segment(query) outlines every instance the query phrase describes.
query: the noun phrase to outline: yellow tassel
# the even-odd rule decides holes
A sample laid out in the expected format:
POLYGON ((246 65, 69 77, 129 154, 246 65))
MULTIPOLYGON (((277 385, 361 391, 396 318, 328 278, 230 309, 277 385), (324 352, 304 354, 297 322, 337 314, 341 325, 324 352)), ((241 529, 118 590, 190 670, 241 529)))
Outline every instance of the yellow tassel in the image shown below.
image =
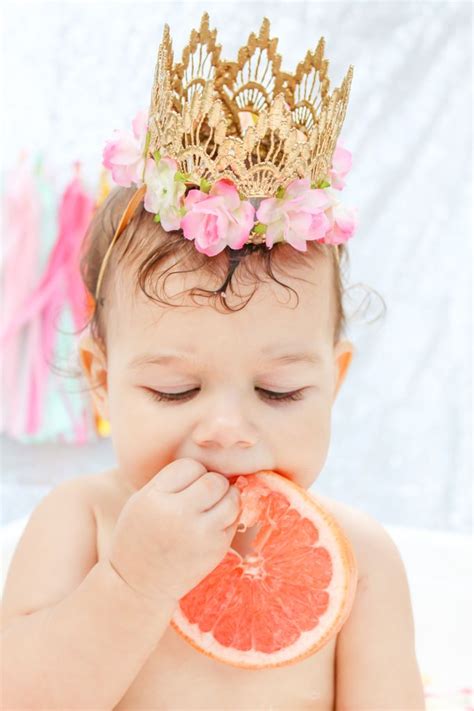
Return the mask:
POLYGON ((99 180, 99 184, 98 195, 96 201, 96 207, 100 206, 106 199, 111 189, 108 172, 105 168, 102 168, 100 173, 99 180))
POLYGON ((96 414, 95 422, 96 426, 96 430, 99 435, 104 438, 110 436, 111 429, 109 421, 104 419, 99 415, 96 414))
POLYGON ((92 404, 93 409, 94 413, 94 420, 95 430, 98 435, 105 438, 110 436, 111 431, 110 422, 107 420, 101 417, 99 413, 98 413, 94 404, 92 404))

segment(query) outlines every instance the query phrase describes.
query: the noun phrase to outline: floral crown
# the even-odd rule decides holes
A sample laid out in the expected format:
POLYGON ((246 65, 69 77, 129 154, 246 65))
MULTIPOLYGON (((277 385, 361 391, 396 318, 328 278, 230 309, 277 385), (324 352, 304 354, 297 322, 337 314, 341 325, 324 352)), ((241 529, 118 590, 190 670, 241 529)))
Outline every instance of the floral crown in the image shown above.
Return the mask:
POLYGON ((181 63, 174 64, 169 27, 165 24, 156 65, 149 112, 139 111, 132 123, 132 133, 116 129, 103 150, 103 165, 111 171, 113 181, 122 187, 138 187, 126 208, 102 263, 96 289, 97 300, 106 264, 114 243, 130 221, 139 203, 144 199, 144 207, 166 231, 181 229, 186 239, 193 240, 197 251, 213 257, 227 247, 236 250, 247 244, 265 244, 268 249, 278 242, 287 242, 300 251, 306 251, 308 239, 337 246, 353 236, 358 210, 341 205, 337 197, 352 163, 351 153, 337 141, 345 117, 353 71, 351 64, 341 85, 329 96, 328 60, 324 59, 324 37, 320 39, 315 51, 307 53, 293 75, 280 71, 281 57, 276 51, 278 39, 269 37, 269 20, 264 17, 258 37, 251 33, 246 45, 239 50, 237 63, 219 59, 221 46, 215 44, 216 30, 209 31, 209 17, 205 11, 198 31, 192 30, 188 44, 183 50, 181 63))

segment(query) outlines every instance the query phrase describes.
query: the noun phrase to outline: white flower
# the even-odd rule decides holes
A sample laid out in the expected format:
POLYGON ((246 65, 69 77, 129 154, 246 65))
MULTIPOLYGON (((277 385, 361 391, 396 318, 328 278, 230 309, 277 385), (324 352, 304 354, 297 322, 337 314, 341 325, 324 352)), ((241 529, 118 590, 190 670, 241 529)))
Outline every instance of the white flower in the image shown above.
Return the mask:
POLYGON ((176 161, 169 157, 162 157, 157 161, 148 157, 146 164, 144 181, 147 187, 144 203, 145 210, 159 215, 162 226, 167 231, 179 229, 182 215, 182 201, 186 188, 184 182, 175 180, 175 176, 178 167, 176 161))

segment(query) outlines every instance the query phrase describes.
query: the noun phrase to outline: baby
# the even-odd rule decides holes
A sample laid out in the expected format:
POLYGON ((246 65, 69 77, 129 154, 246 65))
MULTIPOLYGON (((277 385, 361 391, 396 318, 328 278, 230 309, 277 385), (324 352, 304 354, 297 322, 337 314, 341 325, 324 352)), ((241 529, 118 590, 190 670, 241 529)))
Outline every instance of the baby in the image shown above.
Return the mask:
MULTIPOLYGON (((294 665, 257 671, 240 669, 212 660, 192 648, 168 624, 178 600, 219 563, 231 545, 242 554, 248 551, 250 529, 244 534, 235 532, 240 503, 237 487, 230 486, 226 474, 272 469, 308 490, 323 468, 329 446, 332 407, 351 360, 354 347, 340 335, 343 324, 340 275, 334 249, 309 242, 307 254, 281 243, 268 252, 251 252, 241 259, 232 280, 223 279, 230 262, 225 251, 209 260, 178 234, 165 232, 142 207, 112 252, 102 290, 103 300, 80 344, 81 360, 98 412, 109 421, 118 466, 105 472, 81 475, 56 487, 35 509, 16 550, 7 579, 3 603, 3 709, 228 709, 423 710, 423 691, 414 651, 414 626, 406 576, 398 551, 383 527, 366 514, 319 494, 315 496, 337 519, 353 545, 360 571, 354 606, 340 633, 317 653, 294 665)), ((118 187, 96 213, 82 268, 91 294, 108 243, 131 192, 118 187)))
MULTIPOLYGON (((146 127, 137 116, 133 137, 107 146, 104 157, 118 185, 94 214, 80 265, 95 308, 79 345, 80 365, 99 415, 109 422, 117 466, 106 471, 82 474, 55 487, 35 508, 15 551, 5 583, 2 615, 3 709, 107 711, 145 709, 370 711, 418 711, 424 709, 423 689, 415 653, 414 624, 406 573, 396 546, 380 524, 365 513, 319 494, 313 496, 334 516, 352 544, 358 567, 357 589, 350 613, 340 631, 311 656, 281 667, 256 670, 234 667, 199 652, 169 625, 180 599, 217 567, 231 547, 245 556, 251 549, 256 527, 237 532, 242 500, 229 475, 271 470, 308 490, 323 469, 330 444, 332 407, 352 360, 353 346, 345 336, 341 263, 346 254, 344 240, 324 240, 333 204, 325 170, 347 101, 349 83, 345 81, 319 131, 307 109, 311 102, 326 110, 304 77, 270 100, 270 113, 260 112, 258 94, 268 101, 266 70, 245 89, 237 86, 233 95, 255 100, 240 128, 245 141, 236 142, 237 124, 224 134, 238 112, 222 113, 230 91, 217 102, 212 92, 249 74, 227 62, 219 63, 205 13, 190 49, 172 83, 167 76, 172 66, 168 29, 160 51, 152 98, 152 118, 146 127), (310 91, 295 129, 285 99, 305 91, 310 91), (200 57, 206 55, 215 67, 215 86, 200 77, 200 57), (206 87, 188 105, 187 87, 206 87), (203 176, 215 176, 228 165, 227 176, 212 183, 203 176), (161 148, 183 152, 180 165, 161 148), (253 196, 268 194, 258 205, 245 198, 253 196), (305 166, 312 179, 299 178, 305 166), (170 100, 170 85, 180 95, 170 100), (238 186, 227 177, 232 170, 238 186)), ((272 57, 276 87, 286 86, 265 19, 257 42, 254 36, 239 61, 262 48, 272 57)), ((305 70, 327 71, 320 46, 305 58, 305 70)), ((347 213, 343 211, 338 229, 347 229, 347 213)))

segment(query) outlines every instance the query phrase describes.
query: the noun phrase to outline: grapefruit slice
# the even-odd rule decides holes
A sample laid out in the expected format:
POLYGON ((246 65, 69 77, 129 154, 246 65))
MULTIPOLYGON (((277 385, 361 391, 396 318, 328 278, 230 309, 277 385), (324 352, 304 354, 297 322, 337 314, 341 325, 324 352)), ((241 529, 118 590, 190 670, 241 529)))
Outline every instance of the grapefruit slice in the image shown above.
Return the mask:
POLYGON ((243 556, 231 547, 220 564, 181 599, 170 621, 171 626, 197 650, 214 659, 240 668, 257 669, 283 666, 297 662, 317 652, 336 635, 348 617, 354 600, 357 581, 357 563, 351 544, 334 517, 321 506, 309 492, 274 471, 263 470, 249 475, 236 475, 230 479, 241 491, 241 509, 238 528, 244 530, 257 524, 259 528, 250 553, 243 556))

